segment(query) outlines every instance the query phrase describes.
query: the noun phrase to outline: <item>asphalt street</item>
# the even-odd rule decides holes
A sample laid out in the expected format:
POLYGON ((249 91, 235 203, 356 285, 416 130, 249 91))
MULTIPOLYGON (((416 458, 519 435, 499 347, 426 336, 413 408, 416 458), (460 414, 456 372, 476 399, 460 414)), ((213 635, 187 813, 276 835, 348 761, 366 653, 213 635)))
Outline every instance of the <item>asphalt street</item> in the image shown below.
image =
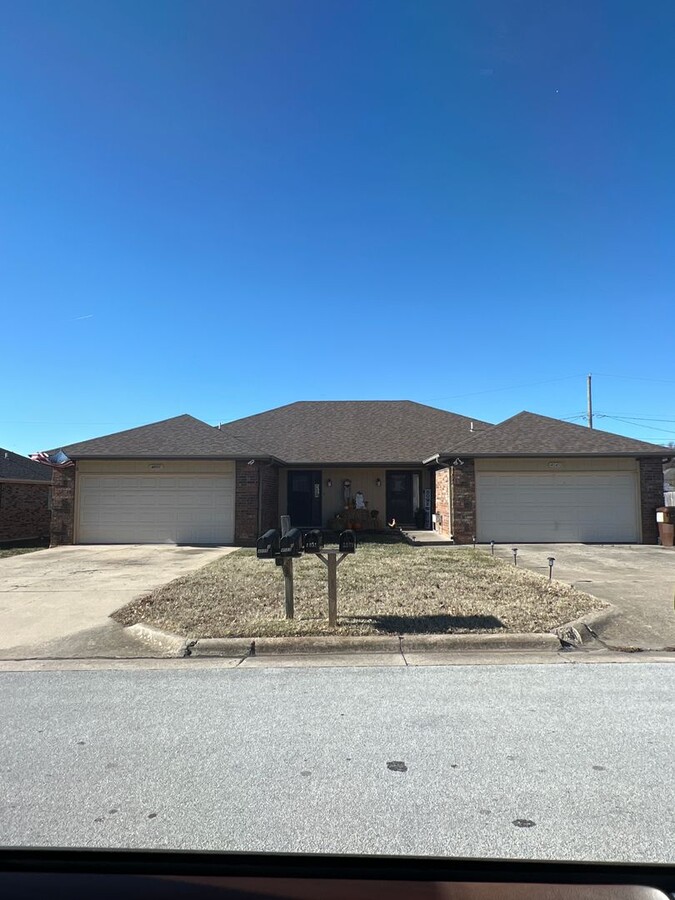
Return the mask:
POLYGON ((239 668, 0 672, 3 718, 0 742, 0 845, 138 847, 441 855, 675 862, 674 718, 675 665, 618 665, 546 666, 519 665, 398 668, 239 668))

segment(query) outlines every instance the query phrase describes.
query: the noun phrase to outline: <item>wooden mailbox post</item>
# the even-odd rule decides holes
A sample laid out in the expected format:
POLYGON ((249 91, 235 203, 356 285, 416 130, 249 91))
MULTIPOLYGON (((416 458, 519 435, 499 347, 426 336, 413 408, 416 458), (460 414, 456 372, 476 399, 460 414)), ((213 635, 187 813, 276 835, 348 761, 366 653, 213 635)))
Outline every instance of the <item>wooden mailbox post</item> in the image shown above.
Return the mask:
POLYGON ((345 530, 340 535, 338 549, 323 549, 323 536, 320 530, 309 531, 304 538, 299 528, 290 528, 290 516, 281 516, 281 534, 272 528, 257 540, 257 558, 262 559, 273 559, 283 568, 285 591, 285 613, 287 619, 294 619, 294 607, 293 558, 301 555, 303 548, 305 553, 317 556, 327 566, 328 582, 328 621, 330 627, 337 627, 337 568, 347 556, 356 552, 356 536, 352 530, 345 530))

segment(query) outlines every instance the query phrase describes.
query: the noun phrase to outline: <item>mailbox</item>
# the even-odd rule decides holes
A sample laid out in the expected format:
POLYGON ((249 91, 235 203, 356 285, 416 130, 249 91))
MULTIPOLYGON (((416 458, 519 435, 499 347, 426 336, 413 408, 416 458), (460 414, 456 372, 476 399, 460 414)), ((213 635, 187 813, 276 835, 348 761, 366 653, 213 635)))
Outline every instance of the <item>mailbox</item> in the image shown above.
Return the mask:
POLYGON ((302 551, 303 542, 302 537, 302 533, 299 528, 291 528, 286 535, 281 538, 279 552, 282 557, 296 557, 300 555, 302 551))
POLYGON ((355 553, 356 549, 356 536, 354 530, 348 529, 342 532, 339 537, 339 551, 342 553, 355 553))
POLYGON ((274 558, 279 551, 279 532, 275 529, 270 529, 258 538, 256 546, 256 554, 258 559, 269 559, 274 558))
POLYGON ((304 549, 305 553, 319 553, 323 545, 323 533, 317 529, 306 533, 304 537, 304 549))

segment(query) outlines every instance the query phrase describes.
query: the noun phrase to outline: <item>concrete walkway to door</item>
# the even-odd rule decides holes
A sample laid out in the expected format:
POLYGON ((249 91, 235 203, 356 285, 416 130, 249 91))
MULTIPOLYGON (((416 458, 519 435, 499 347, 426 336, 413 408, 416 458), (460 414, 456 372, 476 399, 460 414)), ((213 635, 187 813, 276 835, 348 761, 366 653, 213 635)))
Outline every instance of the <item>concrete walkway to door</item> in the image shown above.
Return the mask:
POLYGON ((229 547, 199 547, 164 545, 97 545, 93 546, 66 546, 0 559, 0 658, 40 658, 94 655, 117 656, 143 655, 140 646, 135 653, 132 640, 125 636, 124 629, 108 618, 111 613, 136 597, 207 564, 236 549, 229 547))
POLYGON ((536 544, 516 544, 510 545, 495 545, 495 555, 513 562, 512 546, 518 548, 518 565, 548 576, 547 557, 554 557, 553 578, 607 601, 616 606, 616 614, 595 629, 600 639, 611 649, 628 649, 659 650, 675 648, 675 550, 658 546, 642 545, 536 544))

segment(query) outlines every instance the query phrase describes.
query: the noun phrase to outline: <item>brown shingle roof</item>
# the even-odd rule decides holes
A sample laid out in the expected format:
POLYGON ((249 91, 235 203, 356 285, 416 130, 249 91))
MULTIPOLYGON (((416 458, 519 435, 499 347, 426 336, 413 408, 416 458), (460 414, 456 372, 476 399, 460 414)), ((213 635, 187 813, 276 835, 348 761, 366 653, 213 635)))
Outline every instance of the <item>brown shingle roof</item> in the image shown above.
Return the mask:
POLYGON ((185 457, 200 458, 214 457, 219 458, 253 458, 264 454, 255 451, 248 445, 204 422, 186 414, 143 426, 80 442, 63 447, 64 452, 71 458, 132 458, 136 457, 181 458, 185 457))
POLYGON ((485 428, 463 441, 447 446, 440 456, 515 456, 548 455, 590 456, 599 455, 618 456, 672 455, 672 449, 595 429, 524 411, 497 425, 485 428))
MULTIPOLYGON (((257 446, 262 446, 272 455, 288 463, 303 464, 389 464, 419 463, 442 446, 452 446, 469 438, 471 419, 443 410, 410 401, 301 401, 222 425, 222 433, 257 446)), ((487 427, 487 423, 473 420, 477 427, 487 427)))
POLYGON ((9 480, 40 481, 51 482, 52 469, 48 466, 7 450, 0 448, 0 480, 8 479, 9 480))

